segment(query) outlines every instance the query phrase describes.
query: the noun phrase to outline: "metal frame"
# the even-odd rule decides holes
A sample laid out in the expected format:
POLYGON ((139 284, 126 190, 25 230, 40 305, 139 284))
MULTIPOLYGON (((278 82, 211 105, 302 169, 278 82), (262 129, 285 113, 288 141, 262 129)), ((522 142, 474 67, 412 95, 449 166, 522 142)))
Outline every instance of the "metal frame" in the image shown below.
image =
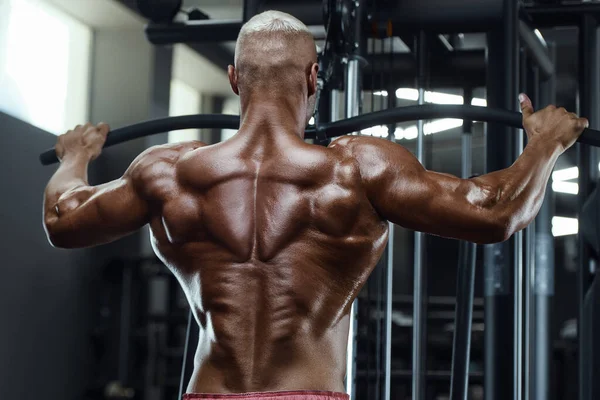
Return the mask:
MULTIPOLYGON (((579 114, 588 116, 591 126, 597 126, 600 122, 600 95, 598 91, 600 84, 600 79, 598 75, 598 58, 600 51, 598 37, 598 20, 591 15, 582 15, 580 21, 579 31, 580 67, 579 75, 580 107, 579 114)), ((585 300, 592 282, 592 276, 590 272, 591 250, 580 229, 578 235, 579 254, 577 279, 578 283, 578 338, 579 350, 588 347, 583 333, 592 321, 585 320, 585 300)), ((579 145, 577 151, 577 164, 579 168, 579 184, 578 215, 581 219, 581 213, 588 196, 592 193, 594 186, 594 178, 598 178, 598 151, 579 145)), ((592 378, 591 364, 585 362, 594 356, 580 350, 579 355, 579 400, 592 400, 591 382, 585 381, 592 378)))
MULTIPOLYGON (((412 400, 425 400, 425 373, 426 369, 425 362, 426 327, 426 315, 423 319, 425 313, 426 285, 427 279, 423 264, 424 248, 424 233, 416 231, 414 235, 414 252, 413 269, 414 273, 413 296, 413 319, 412 342, 412 400)), ((417 49, 417 83, 419 95, 418 102, 421 106, 425 104, 424 98, 428 63, 427 35, 422 30, 418 36, 415 48, 417 49)), ((416 150, 416 157, 420 163, 424 165, 424 119, 418 119, 417 124, 418 132, 416 150)))
MULTIPOLYGON (((459 255, 454 329, 450 392, 450 400, 468 400, 468 394, 470 351, 475 283, 476 257, 477 246, 473 243, 461 242, 459 246, 459 255)), ((472 176, 472 121, 465 121, 461 142, 461 175, 464 180, 472 176)), ((466 89, 463 96, 465 104, 470 104, 472 97, 472 89, 466 89)))
MULTIPOLYGON (((510 278, 514 261, 510 256, 510 247, 507 242, 485 246, 484 268, 485 284, 485 334, 484 338, 485 354, 484 395, 486 400, 505 400, 514 396, 513 386, 515 378, 513 374, 515 360, 506 349, 511 349, 516 346, 513 329, 513 307, 510 291, 510 278)), ((511 110, 515 108, 517 99, 516 87, 518 66, 517 6, 515 0, 504 0, 504 26, 496 28, 488 34, 488 105, 500 107, 511 110)), ((508 167, 512 164, 515 133, 512 129, 491 124, 487 124, 486 143, 486 171, 489 172, 508 167)))

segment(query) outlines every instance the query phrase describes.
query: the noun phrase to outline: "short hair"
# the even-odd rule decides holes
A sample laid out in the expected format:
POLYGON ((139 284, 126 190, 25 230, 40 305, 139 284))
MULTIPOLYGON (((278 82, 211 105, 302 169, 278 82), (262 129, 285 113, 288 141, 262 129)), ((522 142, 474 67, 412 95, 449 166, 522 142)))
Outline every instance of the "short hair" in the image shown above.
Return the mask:
POLYGON ((256 15, 243 25, 240 31, 240 37, 246 34, 256 32, 305 32, 311 34, 306 25, 296 18, 289 14, 274 10, 270 10, 256 15))
POLYGON ((313 37, 307 26, 299 20, 291 15, 283 12, 273 10, 269 10, 256 15, 243 25, 238 36, 235 51, 235 60, 237 60, 240 41, 247 36, 256 33, 303 33, 313 37))

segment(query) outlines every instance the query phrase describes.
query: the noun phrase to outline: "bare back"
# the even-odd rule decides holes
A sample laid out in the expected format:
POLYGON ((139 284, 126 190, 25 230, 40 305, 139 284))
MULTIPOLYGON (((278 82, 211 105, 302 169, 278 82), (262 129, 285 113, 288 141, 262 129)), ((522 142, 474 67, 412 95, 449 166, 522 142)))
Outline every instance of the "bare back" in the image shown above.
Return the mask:
POLYGON ((140 176, 146 194, 154 204, 151 220, 154 250, 179 280, 192 306, 200 331, 194 373, 187 391, 216 393, 288 390, 292 389, 343 391, 350 306, 384 250, 388 224, 375 213, 365 194, 356 162, 340 148, 327 148, 306 144, 297 135, 263 136, 258 133, 239 133, 229 141, 210 146, 195 142, 155 150, 152 162, 140 176))

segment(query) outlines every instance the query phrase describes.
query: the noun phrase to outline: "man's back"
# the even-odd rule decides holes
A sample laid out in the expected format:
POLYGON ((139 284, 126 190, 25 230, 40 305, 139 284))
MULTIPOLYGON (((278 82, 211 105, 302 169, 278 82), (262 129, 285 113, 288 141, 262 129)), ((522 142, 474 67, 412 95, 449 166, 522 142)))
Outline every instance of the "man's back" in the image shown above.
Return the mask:
POLYGON ((188 392, 242 392, 283 390, 291 388, 342 391, 350 306, 383 251, 388 226, 373 209, 364 191, 358 167, 354 159, 338 147, 326 148, 305 144, 298 136, 278 134, 239 133, 229 141, 215 145, 185 144, 158 149, 139 176, 147 195, 155 205, 151 219, 155 251, 177 276, 193 308, 201 332, 194 373, 188 392))

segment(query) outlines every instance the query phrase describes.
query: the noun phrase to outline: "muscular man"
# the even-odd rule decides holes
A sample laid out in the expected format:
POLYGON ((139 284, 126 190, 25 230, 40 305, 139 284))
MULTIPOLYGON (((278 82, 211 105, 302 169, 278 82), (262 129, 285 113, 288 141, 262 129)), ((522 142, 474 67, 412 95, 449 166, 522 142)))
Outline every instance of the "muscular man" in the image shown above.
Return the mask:
POLYGON ((242 29, 236 47, 235 66, 228 71, 233 91, 241 97, 241 127, 230 140, 210 146, 198 141, 152 147, 137 158, 121 179, 95 187, 88 185, 86 174, 88 163, 99 155, 109 128, 104 124, 79 126, 58 139, 56 150, 62 163, 46 188, 44 222, 52 245, 67 248, 92 246, 122 238, 149 223, 155 252, 181 283, 200 329, 194 372, 187 389, 189 398, 235 397, 238 393, 259 392, 245 399, 343 399, 350 306, 383 252, 388 232, 388 220, 413 230, 480 243, 502 242, 531 222, 540 208, 549 176, 559 155, 573 144, 586 126, 588 121, 551 106, 534 114, 530 100, 522 95, 521 102, 529 143, 513 167, 469 180, 425 170, 406 149, 390 141, 366 137, 344 137, 325 148, 303 142, 303 130, 314 109, 318 67, 314 41, 303 23, 286 14, 268 11, 251 19, 242 29))

